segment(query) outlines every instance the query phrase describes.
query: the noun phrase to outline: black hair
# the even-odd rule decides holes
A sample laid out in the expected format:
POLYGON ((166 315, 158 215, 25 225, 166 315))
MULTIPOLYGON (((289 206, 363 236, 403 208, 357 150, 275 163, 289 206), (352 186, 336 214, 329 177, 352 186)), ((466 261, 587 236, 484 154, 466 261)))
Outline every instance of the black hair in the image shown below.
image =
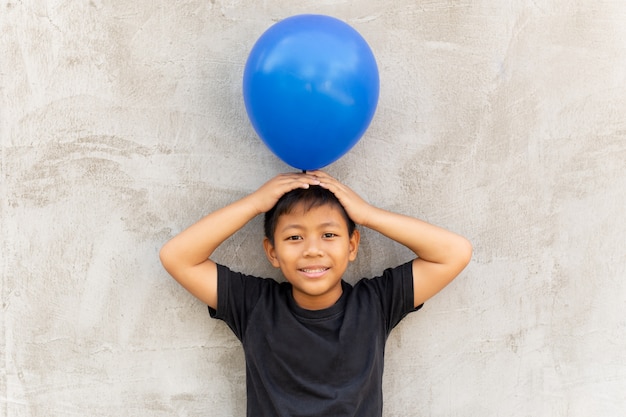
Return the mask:
POLYGON ((312 185, 307 188, 297 188, 283 195, 277 202, 272 209, 265 213, 264 224, 264 230, 265 236, 274 245, 274 235, 279 217, 282 215, 291 213, 297 205, 302 204, 305 212, 317 207, 328 205, 338 208, 347 225, 349 235, 351 237, 356 227, 354 222, 348 215, 346 211, 337 198, 332 192, 320 186, 312 185))

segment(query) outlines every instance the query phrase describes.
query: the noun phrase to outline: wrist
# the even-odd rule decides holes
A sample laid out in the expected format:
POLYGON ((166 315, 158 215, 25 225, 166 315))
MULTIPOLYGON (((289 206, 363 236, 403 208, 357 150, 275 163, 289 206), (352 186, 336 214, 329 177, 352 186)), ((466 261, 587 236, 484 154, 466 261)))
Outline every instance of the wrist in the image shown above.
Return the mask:
POLYGON ((245 209, 250 215, 251 218, 264 213, 270 209, 265 209, 266 204, 264 204, 263 199, 259 196, 256 195, 256 193, 252 193, 241 199, 240 202, 245 209))
POLYGON ((377 219, 377 215, 376 210, 381 210, 376 207, 371 205, 368 205, 367 209, 362 211, 360 216, 352 219, 358 224, 362 226, 368 228, 373 229, 377 226, 372 222, 372 219, 377 219))

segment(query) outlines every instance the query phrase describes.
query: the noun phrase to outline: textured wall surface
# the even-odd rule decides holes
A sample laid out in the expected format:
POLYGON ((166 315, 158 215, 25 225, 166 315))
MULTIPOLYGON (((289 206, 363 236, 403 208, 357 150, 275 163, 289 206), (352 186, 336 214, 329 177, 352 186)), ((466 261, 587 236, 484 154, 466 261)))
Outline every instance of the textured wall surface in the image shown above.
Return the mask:
MULTIPOLYGON (((242 348, 223 323, 209 319, 206 308, 171 280, 158 263, 157 251, 165 241, 204 214, 250 192, 277 173, 290 170, 254 134, 244 111, 241 87, 243 67, 251 46, 264 30, 284 17, 305 12, 333 15, 351 24, 367 39, 378 61, 381 79, 380 104, 369 131, 350 152, 326 169, 378 206, 420 217, 468 236, 475 246, 474 260, 464 273, 421 311, 404 320, 387 343, 384 416, 556 417, 573 416, 623 416, 626 409, 626 16, 624 0, 484 0, 240 1, 4 0, 0 2, 1 220, 0 417, 42 416, 244 416, 245 379, 242 348)), ((216 260, 244 271, 275 276, 261 251, 261 224, 257 218, 219 249, 216 260)), ((383 268, 409 259, 408 250, 366 231, 360 257, 351 267, 348 280, 381 272, 383 268)))

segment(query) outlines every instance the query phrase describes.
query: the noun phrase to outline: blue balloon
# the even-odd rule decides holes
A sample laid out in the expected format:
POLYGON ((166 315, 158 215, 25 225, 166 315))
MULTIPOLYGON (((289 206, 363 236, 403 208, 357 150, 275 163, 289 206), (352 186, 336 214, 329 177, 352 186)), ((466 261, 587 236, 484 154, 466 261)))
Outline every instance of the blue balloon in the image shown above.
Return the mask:
POLYGON ((254 129, 270 150, 286 163, 301 170, 311 170, 324 167, 337 160, 354 146, 366 131, 375 113, 379 94, 379 78, 377 65, 373 53, 361 35, 349 25, 335 18, 322 15, 297 15, 285 19, 275 24, 262 34, 253 47, 245 65, 243 80, 243 94, 247 113, 254 129))

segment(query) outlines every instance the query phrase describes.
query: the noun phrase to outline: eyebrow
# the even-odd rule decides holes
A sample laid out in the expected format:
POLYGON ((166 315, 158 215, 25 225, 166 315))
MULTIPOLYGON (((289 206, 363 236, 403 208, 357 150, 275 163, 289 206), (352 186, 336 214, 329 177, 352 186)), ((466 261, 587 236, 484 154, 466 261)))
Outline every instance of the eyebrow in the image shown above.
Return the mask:
MULTIPOLYGON (((341 226, 338 222, 332 221, 327 221, 329 222, 325 222, 318 225, 318 228, 320 228, 335 227, 340 228, 341 226)), ((279 231, 284 232, 290 229, 302 230, 305 228, 304 227, 298 224, 288 224, 279 231)))

